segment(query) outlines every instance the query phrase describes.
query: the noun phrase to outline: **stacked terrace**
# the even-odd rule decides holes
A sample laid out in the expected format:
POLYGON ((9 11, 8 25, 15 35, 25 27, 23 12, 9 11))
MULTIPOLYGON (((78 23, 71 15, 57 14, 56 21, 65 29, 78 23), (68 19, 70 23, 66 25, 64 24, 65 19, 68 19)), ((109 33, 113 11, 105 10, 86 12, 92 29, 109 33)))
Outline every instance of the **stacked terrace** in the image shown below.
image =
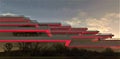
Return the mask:
POLYGON ((56 42, 65 43, 65 46, 70 47, 107 47, 105 48, 112 47, 120 47, 120 41, 118 40, 107 40, 107 41, 104 39, 111 38, 112 38, 113 34, 101 34, 99 31, 95 30, 88 30, 88 28, 73 28, 70 26, 65 26, 60 23, 38 23, 34 21, 30 20, 30 19, 23 16, 15 16, 17 17, 11 16, 1 16, 0 19, 0 42, 56 42))

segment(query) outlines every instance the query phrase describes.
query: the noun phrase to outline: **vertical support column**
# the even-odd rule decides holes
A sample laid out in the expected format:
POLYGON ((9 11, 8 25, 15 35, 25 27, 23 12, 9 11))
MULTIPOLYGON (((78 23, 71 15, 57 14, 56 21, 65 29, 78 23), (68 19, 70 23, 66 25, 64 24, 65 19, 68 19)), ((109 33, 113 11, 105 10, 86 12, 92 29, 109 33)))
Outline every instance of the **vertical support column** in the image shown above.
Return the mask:
POLYGON ((47 35, 50 37, 52 37, 52 35, 50 31, 51 30, 46 30, 47 35))
POLYGON ((39 25, 37 24, 34 25, 36 26, 34 27, 39 28, 39 25))
POLYGON ((91 41, 95 42, 98 42, 99 40, 99 38, 96 38, 91 41))
POLYGON ((69 47, 71 42, 71 40, 67 40, 65 44, 66 47, 69 47))

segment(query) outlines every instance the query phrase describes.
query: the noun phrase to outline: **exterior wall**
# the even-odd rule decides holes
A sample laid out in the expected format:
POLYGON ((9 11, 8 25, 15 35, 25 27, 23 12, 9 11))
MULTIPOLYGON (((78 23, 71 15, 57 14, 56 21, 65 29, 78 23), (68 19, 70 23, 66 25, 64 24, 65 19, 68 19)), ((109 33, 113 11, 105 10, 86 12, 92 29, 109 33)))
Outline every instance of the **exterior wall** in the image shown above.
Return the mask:
POLYGON ((60 23, 40 23, 34 22, 27 18, 23 17, 0 17, 0 42, 34 42, 32 41, 37 42, 51 42, 55 43, 57 42, 61 43, 65 43, 65 46, 70 47, 77 47, 77 48, 81 47, 85 48, 92 47, 94 48, 99 47, 103 47, 101 48, 115 46, 120 47, 120 41, 101 41, 103 40, 98 41, 99 37, 100 39, 107 38, 112 38, 113 35, 112 34, 110 35, 95 35, 99 33, 99 31, 89 31, 88 28, 73 28, 70 26, 64 26, 60 23), (97 41, 95 41, 93 40, 97 39, 97 41), (5 23, 6 22, 8 23, 5 23))
POLYGON ((13 33, 12 32, 10 33, 6 33, 0 32, 0 37, 13 37, 13 33))
POLYGON ((30 20, 24 17, 25 16, 15 17, 7 16, 3 16, 1 17, 0 18, 0 22, 29 22, 30 20))

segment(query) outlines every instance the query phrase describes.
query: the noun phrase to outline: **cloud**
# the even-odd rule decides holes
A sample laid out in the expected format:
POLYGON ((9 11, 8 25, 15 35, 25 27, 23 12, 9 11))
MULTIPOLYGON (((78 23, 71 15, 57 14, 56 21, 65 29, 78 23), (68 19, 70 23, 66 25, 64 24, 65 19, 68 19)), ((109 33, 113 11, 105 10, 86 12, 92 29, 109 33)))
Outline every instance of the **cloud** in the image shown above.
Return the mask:
POLYGON ((0 14, 0 16, 19 16, 17 14, 11 13, 2 13, 4 14, 0 14))
POLYGON ((103 33, 111 33, 115 34, 115 37, 120 37, 120 14, 118 13, 108 13, 99 18, 89 17, 88 17, 86 13, 82 13, 76 17, 73 18, 69 20, 65 21, 66 23, 71 25, 73 27, 86 27, 90 30, 98 30, 103 33), (82 14, 84 15, 81 15, 82 14))
POLYGON ((72 26, 73 27, 84 27, 83 23, 86 23, 83 21, 86 16, 87 16, 86 12, 80 12, 82 13, 78 13, 77 16, 72 18, 72 19, 66 21, 64 22, 72 26), (81 26, 81 24, 82 24, 82 25, 81 26))
POLYGON ((94 30, 100 30, 102 32, 106 32, 110 30, 111 28, 110 29, 109 24, 111 21, 105 18, 99 18, 101 19, 93 18, 88 18, 87 20, 86 18, 86 23, 90 30, 96 29, 94 30))
POLYGON ((79 27, 79 26, 81 23, 80 19, 79 21, 78 18, 72 18, 72 20, 65 21, 67 22, 65 23, 69 24, 74 27, 79 27))

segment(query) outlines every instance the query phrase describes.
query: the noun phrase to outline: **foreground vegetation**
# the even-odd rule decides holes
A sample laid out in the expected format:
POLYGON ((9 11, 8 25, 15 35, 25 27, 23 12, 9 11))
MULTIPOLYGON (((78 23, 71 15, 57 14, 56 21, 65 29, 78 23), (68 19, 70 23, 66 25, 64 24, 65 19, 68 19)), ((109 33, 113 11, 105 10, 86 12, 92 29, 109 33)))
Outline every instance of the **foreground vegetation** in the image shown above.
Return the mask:
POLYGON ((20 47, 20 49, 15 51, 11 51, 12 45, 9 43, 8 42, 6 46, 5 44, 5 52, 1 52, 0 55, 2 57, 6 56, 9 57, 7 56, 12 57, 47 57, 45 56, 50 57, 60 57, 58 58, 65 57, 72 57, 70 58, 74 57, 78 58, 91 59, 89 58, 94 59, 102 59, 106 58, 109 59, 107 58, 112 59, 119 59, 120 57, 120 53, 119 52, 115 52, 111 50, 113 49, 108 48, 105 50, 101 52, 93 51, 82 49, 73 48, 71 49, 67 47, 63 46, 65 45, 60 44, 56 44, 54 45, 54 49, 52 48, 43 48, 41 49, 38 44, 40 43, 36 43, 35 45, 31 45, 31 43, 18 43, 22 46, 18 46, 20 47))

